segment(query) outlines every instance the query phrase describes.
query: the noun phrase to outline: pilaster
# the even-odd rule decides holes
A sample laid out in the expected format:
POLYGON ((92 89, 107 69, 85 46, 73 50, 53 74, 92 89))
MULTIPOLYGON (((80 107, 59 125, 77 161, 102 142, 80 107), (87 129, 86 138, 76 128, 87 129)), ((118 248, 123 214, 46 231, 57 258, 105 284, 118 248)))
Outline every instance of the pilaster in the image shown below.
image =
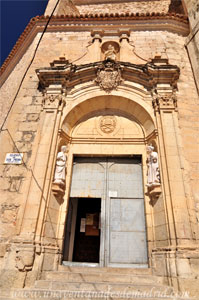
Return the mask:
POLYGON ((179 129, 177 115, 177 99, 175 91, 172 87, 168 85, 158 86, 153 95, 153 106, 155 111, 160 143, 160 156, 162 167, 162 173, 166 204, 170 230, 170 237, 171 245, 179 245, 188 244, 193 241, 193 235, 190 223, 190 218, 189 218, 187 202, 185 191, 183 176, 183 170, 182 145, 179 136, 179 129))

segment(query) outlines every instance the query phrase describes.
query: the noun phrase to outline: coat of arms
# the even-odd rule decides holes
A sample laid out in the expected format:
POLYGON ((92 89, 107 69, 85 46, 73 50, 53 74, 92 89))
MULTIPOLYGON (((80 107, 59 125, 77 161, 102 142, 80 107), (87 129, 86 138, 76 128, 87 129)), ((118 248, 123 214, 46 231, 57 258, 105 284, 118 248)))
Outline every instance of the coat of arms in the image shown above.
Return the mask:
POLYGON ((108 93, 110 93, 112 89, 117 89, 118 85, 122 83, 121 70, 119 64, 109 60, 106 60, 99 68, 97 72, 97 77, 95 81, 100 87, 100 88, 104 90, 108 93))
POLYGON ((116 122, 116 117, 114 116, 104 116, 102 117, 101 117, 99 122, 100 124, 100 128, 103 132, 107 134, 111 133, 115 130, 117 121, 116 122))

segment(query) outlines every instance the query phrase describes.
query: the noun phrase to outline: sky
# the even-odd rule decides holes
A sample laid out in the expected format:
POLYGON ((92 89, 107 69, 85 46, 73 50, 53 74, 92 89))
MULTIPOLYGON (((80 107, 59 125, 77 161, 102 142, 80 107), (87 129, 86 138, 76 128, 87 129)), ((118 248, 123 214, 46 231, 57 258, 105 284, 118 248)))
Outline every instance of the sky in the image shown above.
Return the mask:
POLYGON ((31 18, 44 13, 48 0, 0 0, 0 21, 1 19, 0 26, 0 65, 2 65, 4 61, 7 57, 15 44, 17 40, 29 22, 31 18))

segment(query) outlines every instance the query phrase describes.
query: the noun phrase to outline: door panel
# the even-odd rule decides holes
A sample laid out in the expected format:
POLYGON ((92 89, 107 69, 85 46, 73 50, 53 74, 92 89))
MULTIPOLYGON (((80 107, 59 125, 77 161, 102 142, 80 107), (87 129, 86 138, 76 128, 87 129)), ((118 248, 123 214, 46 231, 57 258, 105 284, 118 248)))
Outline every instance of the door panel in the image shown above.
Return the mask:
POLYGON ((110 229, 113 231, 136 231, 134 232, 141 231, 145 231, 144 205, 143 200, 141 199, 121 199, 115 198, 110 200, 111 204, 110 214, 111 216, 110 229))
POLYGON ((140 233, 129 232, 125 232, 119 231, 121 232, 111 232, 110 239, 110 259, 109 266, 120 266, 122 263, 122 266, 129 266, 137 264, 137 267, 140 267, 140 265, 144 264, 144 267, 147 262, 145 258, 146 254, 145 247, 145 233, 140 232, 140 233))
POLYGON ((140 159, 132 158, 117 158, 113 159, 109 159, 108 162, 108 186, 110 191, 117 191, 117 197, 128 198, 143 198, 142 174, 140 159))
POLYGON ((145 229, 144 210, 143 199, 111 199, 109 236, 110 238, 110 249, 109 266, 113 263, 134 264, 147 264, 147 257, 146 236, 145 229))
POLYGON ((101 160, 102 159, 96 158, 76 158, 73 167, 73 171, 71 187, 71 192, 70 197, 82 197, 101 198, 101 197, 103 193, 105 178, 105 172, 103 164, 100 164, 101 160))

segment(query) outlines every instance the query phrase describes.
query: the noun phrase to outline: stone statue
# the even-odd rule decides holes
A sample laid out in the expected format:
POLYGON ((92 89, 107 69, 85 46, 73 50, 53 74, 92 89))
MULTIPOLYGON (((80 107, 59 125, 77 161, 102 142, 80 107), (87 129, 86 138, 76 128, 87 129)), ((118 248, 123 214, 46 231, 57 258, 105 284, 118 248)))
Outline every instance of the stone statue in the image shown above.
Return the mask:
POLYGON ((158 156, 157 152, 153 151, 154 149, 155 148, 151 145, 147 146, 147 152, 148 156, 147 159, 147 164, 148 168, 147 175, 148 179, 147 180, 147 186, 149 187, 156 186, 160 185, 160 176, 158 160, 158 156))
POLYGON ((116 51, 113 45, 109 44, 107 50, 105 52, 105 59, 117 60, 116 59, 116 51))
POLYGON ((66 169, 66 165, 67 157, 65 153, 67 152, 67 146, 62 146, 60 151, 57 156, 55 172, 54 176, 54 180, 53 183, 64 185, 65 185, 66 169))

